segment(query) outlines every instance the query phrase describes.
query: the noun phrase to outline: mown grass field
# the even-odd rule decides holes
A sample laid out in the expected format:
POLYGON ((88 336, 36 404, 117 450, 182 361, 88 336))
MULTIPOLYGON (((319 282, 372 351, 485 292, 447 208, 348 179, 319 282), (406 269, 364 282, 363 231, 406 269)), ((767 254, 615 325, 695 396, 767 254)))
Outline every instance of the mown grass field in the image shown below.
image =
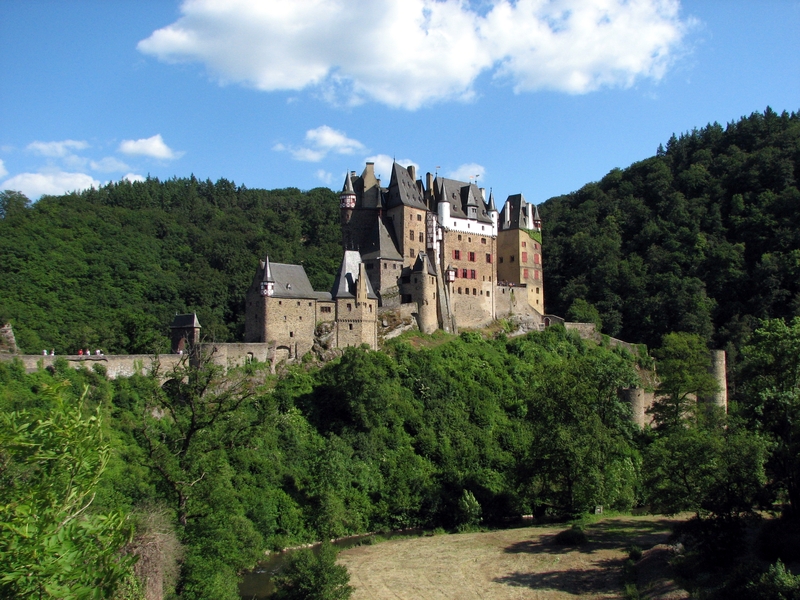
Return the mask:
MULTIPOLYGON (((666 541, 669 535, 670 527, 677 519, 658 516, 622 516, 604 519, 585 526, 588 542, 578 547, 558 545, 553 539, 565 526, 537 526, 488 532, 413 538, 348 549, 339 554, 339 562, 348 568, 355 591, 352 600, 511 600, 515 599, 622 598, 624 593, 623 566, 631 546, 635 545, 645 551, 666 541)), ((656 593, 644 597, 677 598, 686 597, 669 578, 669 571, 664 560, 648 569, 647 580, 639 585, 656 593)))

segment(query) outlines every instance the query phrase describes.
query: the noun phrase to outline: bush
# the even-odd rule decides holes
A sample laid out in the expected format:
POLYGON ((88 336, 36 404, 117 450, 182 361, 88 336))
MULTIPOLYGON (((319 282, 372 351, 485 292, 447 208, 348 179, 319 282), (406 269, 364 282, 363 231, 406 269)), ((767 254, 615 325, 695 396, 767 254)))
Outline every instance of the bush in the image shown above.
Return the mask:
POLYGON ((746 588, 749 596, 753 600, 800 600, 800 576, 795 576, 787 570, 779 559, 775 564, 771 565, 767 572, 762 575, 758 580, 749 584, 746 588))
POLYGON ((582 545, 588 542, 588 538, 583 530, 580 526, 574 525, 569 529, 565 530, 557 534, 553 540, 555 544, 567 546, 577 546, 582 545))
POLYGON ((276 600, 345 600, 351 597, 353 589, 349 584, 349 575, 346 568, 336 564, 336 550, 329 542, 324 542, 315 553, 312 549, 303 549, 293 552, 279 575, 274 578, 276 591, 273 597, 276 600))

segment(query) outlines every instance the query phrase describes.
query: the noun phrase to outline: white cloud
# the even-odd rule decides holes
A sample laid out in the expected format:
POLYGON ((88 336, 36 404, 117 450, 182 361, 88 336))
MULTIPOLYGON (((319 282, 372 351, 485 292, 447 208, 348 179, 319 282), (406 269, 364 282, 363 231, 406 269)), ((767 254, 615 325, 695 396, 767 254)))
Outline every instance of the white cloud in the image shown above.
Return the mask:
POLYGON ((38 199, 42 194, 55 195, 61 195, 73 191, 78 191, 92 187, 100 187, 100 182, 94 179, 90 175, 75 172, 54 171, 38 173, 21 173, 5 181, 2 185, 4 189, 18 190, 31 199, 38 199))
POLYGON ((402 166, 407 167, 413 165, 418 172, 419 170, 419 165, 410 159, 393 159, 392 157, 385 154, 379 154, 373 156, 367 157, 364 162, 373 162, 375 175, 383 180, 381 185, 388 185, 391 177, 393 163, 396 162, 402 166))
POLYGON ((7 168, 6 170, 4 163, 2 159, 0 159, 0 179, 8 174, 7 168))
POLYGON ((639 78, 661 79, 692 23, 681 19, 679 0, 490 0, 475 10, 464 0, 296 0, 183 0, 180 19, 139 42, 138 50, 168 62, 200 61, 220 83, 242 83, 264 91, 314 89, 327 101, 357 104, 367 99, 412 110, 434 102, 475 97, 474 84, 481 72, 492 72, 498 78, 510 81, 516 91, 549 89, 571 93, 584 93, 606 86, 630 86, 639 78))
POLYGON ((149 138, 134 140, 123 140, 120 145, 119 150, 120 152, 131 155, 141 155, 159 159, 170 160, 181 157, 184 153, 175 151, 169 148, 164 142, 160 133, 149 138))
POLYGON ((485 175, 485 167, 475 163, 468 163, 461 165, 454 170, 449 172, 446 177, 465 182, 471 182, 480 185, 481 181, 485 175))
POLYGON ((91 161, 90 165, 93 170, 101 172, 122 172, 130 169, 130 167, 125 163, 113 157, 105 157, 97 161, 91 161))
POLYGON ((82 150, 88 148, 89 144, 85 141, 69 140, 46 142, 34 141, 27 146, 27 149, 43 156, 52 157, 67 157, 72 154, 72 150, 82 150))
POLYGON ((129 174, 124 175, 122 179, 131 182, 131 183, 136 182, 141 182, 145 181, 145 179, 142 175, 131 173, 127 173, 129 174))
POLYGON ((308 130, 305 135, 306 146, 298 147, 287 146, 281 143, 276 144, 271 148, 276 151, 289 151, 296 160, 311 162, 319 162, 330 153, 345 155, 353 154, 357 150, 363 150, 364 146, 361 142, 347 137, 345 133, 334 129, 325 124, 315 129, 308 130))
MULTIPOLYGON (((323 182, 325 185, 330 186, 333 181, 333 174, 322 169, 318 169, 315 174, 316 178, 323 182)), ((341 178, 344 179, 344 177, 341 178)))

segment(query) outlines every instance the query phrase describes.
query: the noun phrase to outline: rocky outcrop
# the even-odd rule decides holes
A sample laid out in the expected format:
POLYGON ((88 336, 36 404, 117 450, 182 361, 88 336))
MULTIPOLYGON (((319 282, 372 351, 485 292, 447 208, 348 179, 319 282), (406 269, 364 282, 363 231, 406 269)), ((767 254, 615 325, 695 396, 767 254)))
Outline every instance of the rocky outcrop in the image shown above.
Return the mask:
POLYGON ((7 323, 0 326, 0 353, 5 354, 18 354, 19 352, 11 324, 7 323))

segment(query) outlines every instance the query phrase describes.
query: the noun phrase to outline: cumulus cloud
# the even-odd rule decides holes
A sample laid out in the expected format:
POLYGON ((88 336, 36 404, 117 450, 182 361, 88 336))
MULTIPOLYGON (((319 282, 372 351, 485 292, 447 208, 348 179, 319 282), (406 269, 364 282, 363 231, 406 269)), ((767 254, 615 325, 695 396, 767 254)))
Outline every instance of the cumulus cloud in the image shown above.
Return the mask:
POLYGON ((131 182, 131 183, 136 182, 141 182, 145 181, 145 178, 141 175, 133 173, 126 173, 128 174, 124 175, 122 179, 131 182))
POLYGON ((367 99, 412 110, 434 102, 475 97, 475 81, 482 72, 491 72, 498 79, 510 81, 516 91, 547 89, 581 94, 606 86, 629 86, 642 77, 660 80, 678 51, 691 23, 681 19, 679 0, 489 0, 478 11, 462 0, 313 0, 286 2, 281 0, 184 0, 179 20, 157 31, 138 43, 138 50, 167 62, 201 62, 220 83, 242 83, 264 91, 313 89, 330 102, 357 104, 367 99))
POLYGON ((130 169, 130 167, 125 163, 113 157, 105 157, 97 161, 91 161, 90 165, 93 170, 101 172, 122 172, 130 169))
MULTIPOLYGON (((318 179, 326 185, 330 186, 333 181, 333 174, 322 169, 318 169, 315 174, 316 178, 318 179)), ((344 177, 341 178, 344 179, 344 177)))
POLYGON ((161 134, 157 134, 149 138, 134 140, 123 140, 118 148, 120 152, 130 155, 137 155, 166 160, 171 160, 181 157, 184 153, 175 151, 168 147, 164 142, 161 134))
POLYGON ((34 141, 27 146, 27 149, 43 156, 49 157, 60 158, 67 157, 72 154, 74 150, 82 150, 88 148, 89 144, 85 141, 71 140, 64 140, 62 141, 56 141, 46 142, 34 141))
POLYGON ((485 168, 481 165, 474 163, 469 163, 461 165, 454 170, 450 172, 445 176, 459 181, 470 182, 480 184, 480 182, 485 175, 485 168))
POLYGON ((298 147, 288 146, 281 143, 275 144, 272 149, 276 151, 289 151, 296 160, 311 162, 319 162, 330 153, 349 155, 358 150, 363 150, 364 146, 361 142, 347 137, 346 133, 333 129, 325 124, 315 129, 308 130, 305 135, 306 145, 298 147))
POLYGON ((0 179, 8 174, 7 168, 6 170, 4 163, 2 159, 0 159, 0 179))
POLYGON ((413 165, 419 172, 419 165, 410 159, 395 159, 392 157, 385 154, 380 154, 368 157, 367 157, 364 162, 374 162, 374 171, 377 177, 383 179, 382 185, 388 185, 391 175, 393 162, 396 162, 402 166, 407 167, 413 165))
POLYGON ((53 195, 61 195, 73 191, 78 191, 92 187, 100 187, 101 183, 85 173, 57 171, 37 173, 22 173, 10 178, 3 183, 3 188, 16 190, 21 192, 31 199, 38 199, 42 194, 53 195))

